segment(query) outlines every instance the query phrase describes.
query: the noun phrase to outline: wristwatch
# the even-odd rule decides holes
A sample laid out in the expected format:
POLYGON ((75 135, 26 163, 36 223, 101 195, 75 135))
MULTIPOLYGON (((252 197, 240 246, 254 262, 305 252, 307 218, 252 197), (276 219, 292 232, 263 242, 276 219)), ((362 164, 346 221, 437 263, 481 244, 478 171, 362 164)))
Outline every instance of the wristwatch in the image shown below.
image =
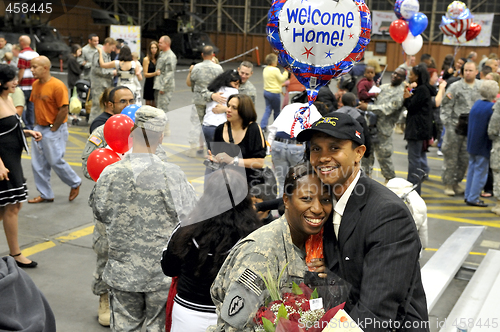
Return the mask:
POLYGON ((233 163, 232 161, 233 166, 238 166, 239 162, 239 158, 237 155, 235 158, 234 156, 233 163))

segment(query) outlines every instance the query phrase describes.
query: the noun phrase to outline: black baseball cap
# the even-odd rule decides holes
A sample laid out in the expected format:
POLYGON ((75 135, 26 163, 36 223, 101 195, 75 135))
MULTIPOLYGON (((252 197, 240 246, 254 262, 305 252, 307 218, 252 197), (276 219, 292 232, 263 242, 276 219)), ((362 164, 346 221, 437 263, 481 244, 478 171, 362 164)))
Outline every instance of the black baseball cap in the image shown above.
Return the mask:
POLYGON ((321 132, 336 138, 341 139, 351 140, 361 145, 365 144, 363 129, 359 122, 349 115, 341 112, 332 112, 326 117, 320 119, 312 124, 311 128, 301 131, 297 137, 297 141, 301 142, 310 141, 314 133, 321 132))

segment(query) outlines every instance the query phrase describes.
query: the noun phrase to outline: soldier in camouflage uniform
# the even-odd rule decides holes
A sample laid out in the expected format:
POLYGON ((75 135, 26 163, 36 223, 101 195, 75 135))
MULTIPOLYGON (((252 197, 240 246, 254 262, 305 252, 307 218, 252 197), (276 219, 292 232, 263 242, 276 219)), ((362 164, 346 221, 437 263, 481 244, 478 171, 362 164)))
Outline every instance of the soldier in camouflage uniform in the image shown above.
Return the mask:
POLYGON ((91 70, 93 57, 97 52, 97 47, 103 47, 99 43, 99 37, 95 34, 90 34, 88 40, 88 44, 82 48, 82 56, 77 58, 77 62, 83 66, 82 76, 81 78, 85 80, 91 81, 91 70))
POLYGON ((257 92, 255 86, 248 80, 253 74, 253 64, 248 61, 243 61, 238 68, 238 72, 241 78, 241 83, 239 87, 239 93, 247 95, 251 98, 255 106, 257 92))
POLYGON ((488 137, 493 141, 492 149, 490 155, 490 168, 492 169, 493 175, 494 186, 493 187, 494 195, 497 199, 497 204, 491 209, 495 214, 500 215, 500 103, 498 100, 493 107, 493 113, 490 119, 488 127, 488 137))
MULTIPOLYGON (((100 113, 100 108, 99 101, 101 96, 105 89, 112 85, 112 80, 116 73, 116 70, 112 69, 105 69, 100 67, 99 62, 99 55, 97 51, 93 57, 92 62, 91 75, 91 90, 92 106, 89 121, 90 124, 100 113)), ((104 62, 111 62, 110 53, 115 50, 116 42, 113 38, 106 38, 102 47, 103 53, 103 58, 104 62)))
MULTIPOLYGON (((306 255, 304 247, 306 238, 310 235, 318 233, 328 218, 333 208, 329 189, 322 184, 310 165, 298 164, 290 169, 285 182, 285 194, 283 198, 286 210, 283 217, 255 231, 241 241, 231 250, 211 288, 211 295, 216 308, 218 320, 217 326, 210 326, 206 331, 248 331, 252 331, 255 324, 253 320, 258 309, 265 304, 267 293, 261 274, 276 282, 281 271, 285 269, 282 277, 278 282, 280 288, 291 287, 292 282, 299 284, 303 281, 307 267, 305 259, 306 255), (305 190, 309 190, 311 200, 303 206, 298 200, 305 190), (303 217, 322 219, 314 228, 306 223, 303 217), (317 188, 314 192, 305 188, 317 188), (268 269, 272 275, 268 275, 268 269)), ((317 272, 324 271, 324 266, 314 270, 317 272)))
POLYGON ((154 85, 156 106, 164 111, 165 113, 169 111, 168 106, 171 100, 173 92, 175 89, 175 79, 174 75, 176 70, 177 58, 170 47, 171 41, 168 36, 162 36, 159 41, 160 54, 156 65, 157 75, 154 80, 154 85))
MULTIPOLYGON (((374 104, 360 103, 359 108, 365 111, 370 111, 377 115, 378 142, 372 142, 372 146, 380 166, 382 174, 386 181, 396 177, 394 166, 392 160, 393 147, 392 136, 395 124, 398 120, 403 109, 405 84, 402 84, 407 74, 403 68, 398 68, 393 73, 391 77, 391 83, 382 85, 381 90, 374 104)), ((375 157, 373 152, 367 159, 368 167, 364 168, 367 175, 371 175, 375 157)))
POLYGON ((455 133, 455 129, 458 122, 459 114, 468 114, 471 108, 476 101, 481 98, 479 94, 480 81, 475 79, 477 73, 476 64, 472 62, 468 62, 463 66, 464 77, 459 81, 451 85, 442 101, 441 119, 445 128, 442 150, 444 160, 443 167, 442 180, 445 187, 444 193, 449 196, 453 196, 457 194, 463 194, 465 190, 458 184, 463 180, 468 165, 469 157, 467 150, 467 137, 455 133))
POLYGON ((126 155, 121 161, 109 166, 103 171, 92 192, 89 202, 92 207, 95 219, 106 225, 109 245, 108 251, 109 257, 103 273, 103 279, 110 287, 111 331, 140 331, 145 320, 148 331, 160 332, 165 330, 165 305, 170 283, 170 279, 163 275, 160 264, 162 249, 179 219, 188 215, 196 202, 195 192, 178 166, 164 162, 153 154, 163 138, 163 131, 167 120, 164 111, 148 106, 142 106, 136 113, 136 122, 132 132, 133 139, 133 152, 126 155))
POLYGON ((197 148, 201 133, 201 125, 203 122, 207 102, 212 101, 212 92, 206 89, 210 83, 219 75, 222 74, 223 70, 221 66, 212 61, 214 54, 212 46, 204 46, 202 55, 203 61, 191 67, 186 80, 186 84, 191 87, 194 94, 193 99, 194 108, 192 109, 191 118, 191 129, 189 133, 189 141, 191 148, 188 154, 191 157, 195 157, 197 148))

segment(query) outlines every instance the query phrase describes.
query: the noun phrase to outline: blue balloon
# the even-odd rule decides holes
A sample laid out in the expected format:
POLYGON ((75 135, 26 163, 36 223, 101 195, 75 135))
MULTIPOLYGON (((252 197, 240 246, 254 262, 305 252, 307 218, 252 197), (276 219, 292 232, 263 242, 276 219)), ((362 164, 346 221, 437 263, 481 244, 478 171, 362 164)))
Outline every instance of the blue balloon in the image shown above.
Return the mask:
POLYGON ((428 25, 428 19, 426 15, 420 12, 419 13, 415 13, 408 21, 409 25, 409 29, 413 36, 417 36, 424 32, 428 25))
POLYGON ((140 108, 140 106, 135 104, 131 104, 124 108, 121 113, 122 114, 129 116, 132 120, 133 121, 135 122, 135 115, 136 111, 140 108))

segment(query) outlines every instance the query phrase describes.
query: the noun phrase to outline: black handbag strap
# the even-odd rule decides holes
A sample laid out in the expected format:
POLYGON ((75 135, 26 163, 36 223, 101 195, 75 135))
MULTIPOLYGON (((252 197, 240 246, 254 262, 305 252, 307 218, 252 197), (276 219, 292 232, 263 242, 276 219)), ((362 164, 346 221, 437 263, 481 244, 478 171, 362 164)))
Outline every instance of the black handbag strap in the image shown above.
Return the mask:
POLYGON ((229 142, 234 144, 234 139, 233 139, 231 127, 230 122, 227 122, 228 134, 229 138, 229 142))

